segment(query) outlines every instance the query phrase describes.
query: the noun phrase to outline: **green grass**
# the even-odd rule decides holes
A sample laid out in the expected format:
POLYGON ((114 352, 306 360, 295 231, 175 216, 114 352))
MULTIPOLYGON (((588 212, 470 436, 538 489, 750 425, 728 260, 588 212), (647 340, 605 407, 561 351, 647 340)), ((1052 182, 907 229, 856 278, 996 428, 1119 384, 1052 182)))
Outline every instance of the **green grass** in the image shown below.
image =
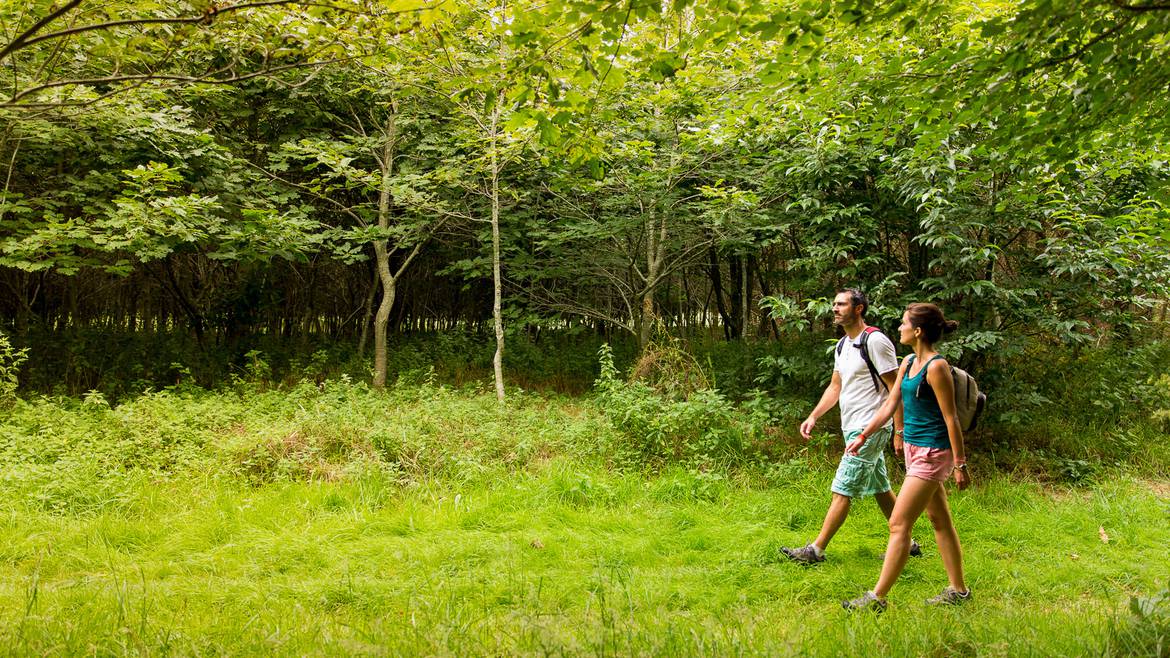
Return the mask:
POLYGON ((884 522, 873 502, 859 503, 821 566, 808 570, 785 562, 778 549, 813 537, 826 508, 833 463, 823 454, 797 451, 779 468, 759 463, 717 473, 666 465, 656 471, 620 467, 620 440, 588 402, 521 396, 500 411, 488 395, 424 388, 375 395, 356 388, 237 394, 158 394, 115 409, 60 400, 23 403, 0 428, 0 653, 7 655, 695 655, 1064 655, 1156 653, 1119 635, 1130 598, 1166 588, 1170 508, 1165 480, 1116 468, 1080 488, 1057 488, 976 469, 977 487, 951 495, 975 600, 959 610, 932 610, 921 603, 946 583, 925 519, 917 529, 928 556, 911 562, 883 616, 846 615, 838 602, 873 585, 885 541, 884 522))

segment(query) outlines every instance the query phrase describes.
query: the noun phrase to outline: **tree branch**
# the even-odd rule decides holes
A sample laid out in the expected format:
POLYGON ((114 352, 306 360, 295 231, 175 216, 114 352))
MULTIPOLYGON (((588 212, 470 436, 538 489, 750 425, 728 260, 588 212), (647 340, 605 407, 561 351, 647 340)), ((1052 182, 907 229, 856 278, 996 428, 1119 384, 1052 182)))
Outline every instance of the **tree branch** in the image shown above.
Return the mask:
POLYGON ((1056 66, 1072 60, 1078 59, 1094 46, 1111 37, 1128 25, 1132 17, 1125 17, 1110 28, 1102 32, 1080 46, 1075 50, 1067 55, 1060 57, 1050 58, 1032 67, 1029 73, 1038 70, 1056 66))
POLYGON ((1114 7, 1127 11, 1137 12, 1160 11, 1165 11, 1170 10, 1170 4, 1162 4, 1140 5, 1129 4, 1118 1, 1113 2, 1114 7))
POLYGON ((82 78, 49 82, 22 90, 5 101, 0 101, 0 108, 36 108, 87 105, 125 90, 114 90, 89 101, 77 102, 42 103, 19 103, 21 99, 41 91, 58 87, 126 83, 137 83, 127 88, 133 88, 150 81, 162 81, 222 85, 231 84, 288 70, 319 67, 351 60, 359 56, 352 56, 313 62, 302 62, 266 68, 246 74, 233 74, 229 77, 215 77, 221 74, 233 71, 233 67, 222 68, 200 76, 189 76, 153 73, 116 75, 97 78, 82 78))
POLYGON ((81 4, 82 0, 70 0, 69 2, 38 21, 26 31, 18 36, 1 50, 0 48, 0 61, 2 61, 11 53, 27 45, 32 36, 52 22, 56 20, 69 11, 75 8, 81 4))
MULTIPOLYGON (((182 16, 170 18, 147 18, 125 19, 79 26, 53 32, 30 38, 34 34, 67 11, 79 5, 83 0, 71 0, 71 2, 43 19, 0 51, 0 62, 12 53, 40 42, 92 31, 104 30, 131 25, 161 25, 210 24, 217 15, 248 9, 294 4, 307 7, 322 7, 346 13, 359 13, 354 10, 326 3, 308 2, 304 0, 264 0, 256 2, 248 2, 216 8, 213 4, 208 10, 194 16, 182 16)), ((420 11, 424 8, 388 12, 389 14, 408 13, 420 11)))

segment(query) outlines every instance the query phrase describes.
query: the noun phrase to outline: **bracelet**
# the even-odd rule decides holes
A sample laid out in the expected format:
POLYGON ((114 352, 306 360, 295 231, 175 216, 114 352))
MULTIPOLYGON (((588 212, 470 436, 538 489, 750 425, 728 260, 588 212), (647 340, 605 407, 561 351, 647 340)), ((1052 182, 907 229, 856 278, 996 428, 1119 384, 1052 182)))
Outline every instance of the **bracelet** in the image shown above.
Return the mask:
POLYGON ((858 434, 857 438, 861 440, 864 443, 868 439, 867 435, 863 432, 858 434))

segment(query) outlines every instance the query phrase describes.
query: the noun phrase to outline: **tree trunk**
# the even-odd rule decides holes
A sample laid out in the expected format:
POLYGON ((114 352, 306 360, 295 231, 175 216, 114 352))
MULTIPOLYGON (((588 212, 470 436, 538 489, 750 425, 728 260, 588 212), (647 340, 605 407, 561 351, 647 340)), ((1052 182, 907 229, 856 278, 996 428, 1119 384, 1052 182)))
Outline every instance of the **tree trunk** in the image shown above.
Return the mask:
MULTIPOLYGON (((755 259, 755 270, 760 287, 761 293, 769 298, 772 294, 766 279, 763 273, 763 269, 759 264, 758 258, 755 259)), ((769 313, 769 320, 774 338, 779 341, 779 335, 778 326, 776 320, 769 313)))
POLYGON ((731 308, 727 318, 730 322, 729 333, 729 339, 733 340, 741 338, 743 334, 742 320, 744 315, 744 306, 742 279, 743 259, 739 256, 733 255, 728 257, 730 300, 731 308))
POLYGON ((750 266, 751 260, 747 257, 743 257, 743 263, 741 275, 742 282, 743 312, 743 317, 741 325, 742 329, 742 336, 746 339, 751 323, 751 306, 752 292, 750 280, 750 266))
MULTIPOLYGON (((201 351, 206 347, 204 343, 205 323, 204 318, 182 289, 173 268, 172 259, 173 254, 168 254, 163 260, 163 267, 166 278, 164 285, 168 282, 175 299, 188 317, 189 322, 195 333, 197 343, 201 351)), ((75 291, 75 286, 70 288, 75 291)))
POLYGON ((708 249, 708 272, 712 287, 712 292, 723 327, 726 340, 732 340, 733 321, 726 308, 723 299, 721 270, 719 260, 718 251, 713 242, 708 249))
POLYGON ((656 208, 651 207, 646 225, 646 241, 647 271, 644 288, 642 292, 641 313, 639 332, 639 351, 645 350, 650 341, 655 316, 653 295, 658 283, 663 261, 663 246, 667 237, 667 222, 665 217, 659 215, 656 208))
POLYGON ((375 261, 371 269, 372 279, 364 304, 362 318, 362 325, 358 348, 358 355, 364 358, 365 351, 369 336, 369 331, 372 323, 374 311, 373 303, 378 293, 381 274, 377 264, 377 253, 375 249, 375 261))
MULTIPOLYGON (((389 251, 387 239, 380 239, 374 243, 377 270, 382 289, 382 298, 374 319, 374 340, 375 354, 373 380, 373 388, 380 390, 386 386, 388 351, 387 338, 387 324, 394 301, 396 281, 389 268, 389 251)), ((379 228, 385 230, 389 228, 390 200, 390 185, 393 172, 393 163, 396 135, 396 120, 397 106, 396 101, 391 100, 390 105, 391 110, 386 125, 380 163, 382 176, 381 188, 379 192, 378 223, 379 228)))
POLYGON ((498 154, 498 124, 500 116, 500 107, 504 101, 502 92, 492 91, 498 95, 492 111, 490 127, 491 199, 492 253, 493 279, 493 318, 496 341, 496 350, 493 357, 493 371, 497 400, 503 403, 505 396, 502 362, 505 345, 505 339, 502 315, 502 278, 500 236, 500 203, 499 186, 500 164, 498 154))
POLYGON ((643 294, 641 309, 641 317, 639 331, 639 351, 645 350, 650 341, 652 327, 654 320, 654 305, 651 291, 647 290, 643 294))

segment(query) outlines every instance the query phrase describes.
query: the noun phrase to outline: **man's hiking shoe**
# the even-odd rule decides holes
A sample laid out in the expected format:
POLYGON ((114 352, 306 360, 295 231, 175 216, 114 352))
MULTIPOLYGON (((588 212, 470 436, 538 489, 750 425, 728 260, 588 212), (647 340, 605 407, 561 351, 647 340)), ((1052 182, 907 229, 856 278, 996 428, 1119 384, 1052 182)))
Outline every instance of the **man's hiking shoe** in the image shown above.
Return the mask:
POLYGON ((868 591, 859 598, 842 602, 842 607, 848 611, 871 611, 876 613, 880 613, 885 611, 888 605, 886 600, 878 597, 873 591, 868 591))
POLYGON ((949 586, 947 586, 940 594, 927 600, 926 603, 933 606, 952 605, 959 605, 971 600, 971 593, 969 589, 965 592, 960 592, 949 586))
MULTIPOLYGON (((909 551, 909 557, 921 557, 923 554, 921 547, 916 540, 912 539, 909 551)), ((879 559, 884 560, 885 556, 885 551, 879 555, 879 559)))
POLYGON ((781 552, 791 560, 803 565, 811 565, 825 561, 825 557, 823 552, 819 554, 817 550, 811 543, 803 547, 795 548, 782 547, 781 552))

